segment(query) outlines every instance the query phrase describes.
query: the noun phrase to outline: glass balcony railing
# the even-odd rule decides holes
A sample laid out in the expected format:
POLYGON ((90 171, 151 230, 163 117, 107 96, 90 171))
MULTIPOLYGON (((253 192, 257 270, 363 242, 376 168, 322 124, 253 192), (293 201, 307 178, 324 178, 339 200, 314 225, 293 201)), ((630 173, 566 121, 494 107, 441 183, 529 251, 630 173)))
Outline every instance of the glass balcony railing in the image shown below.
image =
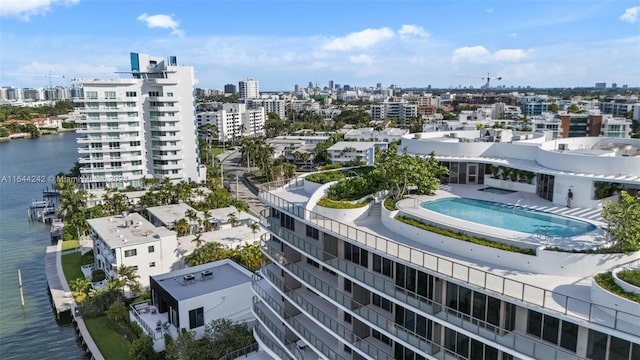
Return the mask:
POLYGON ((331 330, 333 333, 342 339, 344 344, 348 346, 352 345, 363 353, 375 359, 393 359, 393 355, 385 350, 380 348, 365 338, 361 338, 353 333, 353 330, 343 325, 336 320, 337 313, 333 315, 329 315, 321 310, 295 291, 284 285, 283 279, 272 272, 268 266, 262 268, 262 271, 268 273, 267 278, 276 289, 290 302, 298 305, 299 308, 304 310, 307 315, 315 319, 320 323, 331 330))
MULTIPOLYGON (((431 320, 458 331, 462 330, 471 332, 487 340, 501 345, 513 350, 513 355, 526 355, 536 357, 543 356, 550 359, 580 359, 575 354, 549 344, 538 341, 534 338, 522 335, 499 327, 493 324, 474 318, 469 315, 399 287, 387 279, 352 263, 329 254, 285 229, 270 222, 269 229, 280 238, 295 247, 301 250, 309 257, 328 266, 332 271, 343 274, 365 287, 374 288, 376 293, 388 295, 389 300, 417 313, 422 312, 431 320)), ((263 249, 272 259, 294 273, 301 278, 312 278, 316 279, 308 285, 320 284, 325 288, 333 287, 333 291, 337 291, 334 285, 328 284, 305 270, 296 263, 291 263, 274 247, 277 243, 270 241, 263 242, 263 249)), ((347 299, 342 302, 348 304, 347 299)))
POLYGON ((291 202, 270 191, 275 189, 288 190, 301 188, 304 184, 304 178, 297 178, 286 183, 281 181, 261 185, 258 196, 264 204, 291 215, 300 221, 322 229, 327 234, 346 239, 385 254, 389 257, 398 259, 445 279, 450 278, 493 293, 572 318, 588 322, 636 336, 640 322, 640 315, 625 312, 532 285, 471 266, 455 260, 439 256, 422 249, 411 247, 400 242, 389 239, 308 210, 302 205, 291 202))
MULTIPOLYGON (((283 315, 285 319, 281 319, 289 325, 288 327, 296 333, 300 338, 304 338, 306 343, 307 343, 318 353, 320 353, 331 359, 346 359, 331 346, 317 336, 314 332, 309 329, 295 317, 298 314, 293 314, 284 310, 283 315)), ((264 303, 268 307, 275 306, 276 308, 271 308, 274 313, 281 313, 282 306, 265 291, 259 287, 254 286, 254 290, 258 296, 264 303)), ((254 304, 254 312, 260 320, 272 323, 272 327, 275 327, 271 320, 254 304), (255 311, 257 307, 259 311, 255 311)), ((279 339, 285 343, 284 339, 279 339)))

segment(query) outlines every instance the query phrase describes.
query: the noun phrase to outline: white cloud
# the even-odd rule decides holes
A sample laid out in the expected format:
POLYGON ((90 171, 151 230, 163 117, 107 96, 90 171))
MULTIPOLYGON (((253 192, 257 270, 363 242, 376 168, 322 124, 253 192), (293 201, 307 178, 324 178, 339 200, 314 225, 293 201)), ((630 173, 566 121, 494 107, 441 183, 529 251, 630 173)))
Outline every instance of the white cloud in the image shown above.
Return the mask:
POLYGON ((454 50, 452 54, 452 61, 455 62, 469 61, 474 62, 483 62, 490 56, 490 52, 486 48, 482 46, 474 46, 470 47, 465 47, 459 48, 454 50))
POLYGON ((402 25, 402 27, 398 30, 398 34, 401 36, 409 36, 428 37, 429 35, 425 30, 423 27, 415 25, 402 25))
POLYGON ((43 15, 51 9, 51 5, 58 4, 68 5, 77 4, 80 0, 2 0, 2 4, 0 7, 0 17, 7 17, 16 16, 28 20, 30 16, 43 15))
POLYGON ((349 59, 350 62, 355 64, 368 65, 372 64, 374 59, 370 56, 363 54, 359 55, 350 56, 349 59))
POLYGON ((517 37, 518 35, 518 33, 514 32, 510 34, 509 33, 509 37, 517 37))
POLYGON ((351 33, 343 37, 334 38, 323 46, 324 51, 325 50, 347 51, 355 49, 364 49, 372 46, 382 41, 393 38, 394 32, 388 28, 373 29, 369 28, 358 32, 351 33))
POLYGON ((493 13, 494 11, 494 9, 492 8, 489 8, 485 9, 485 12, 489 13, 493 13))
POLYGON ((492 53, 483 46, 477 45, 479 46, 465 47, 455 49, 452 54, 452 62, 459 62, 486 63, 493 62, 516 62, 524 59, 528 56, 526 51, 521 49, 502 49, 492 53))
POLYGON ((640 12, 640 6, 635 6, 637 7, 633 7, 626 9, 624 14, 620 16, 620 20, 631 23, 636 23, 637 21, 638 16, 640 12))
POLYGON ((149 28, 165 28, 173 30, 171 34, 173 35, 184 36, 184 31, 179 28, 179 22, 173 19, 173 15, 158 14, 156 15, 149 15, 144 13, 136 19, 146 23, 149 28))
POLYGON ((527 57, 527 55, 525 51, 521 49, 503 49, 496 51, 493 55, 493 59, 497 61, 505 62, 509 62, 521 60, 527 57))

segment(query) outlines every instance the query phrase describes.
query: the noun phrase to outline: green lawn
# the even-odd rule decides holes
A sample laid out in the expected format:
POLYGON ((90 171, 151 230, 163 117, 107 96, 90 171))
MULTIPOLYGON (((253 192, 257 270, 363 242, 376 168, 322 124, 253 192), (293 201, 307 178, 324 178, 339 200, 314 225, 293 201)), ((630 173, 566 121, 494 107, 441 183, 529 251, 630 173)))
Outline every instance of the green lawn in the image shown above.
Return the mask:
POLYGON ((79 252, 63 255, 62 256, 62 261, 63 271, 68 284, 69 284, 74 280, 78 278, 85 278, 80 268, 81 266, 81 253, 79 252))
POLYGON ((68 241, 63 241, 61 249, 61 251, 69 250, 77 248, 81 245, 79 245, 79 240, 66 240, 68 241))
POLYGON ((130 347, 130 343, 117 333, 107 326, 107 317, 105 316, 94 318, 84 318, 85 323, 92 338, 98 347, 101 353, 106 360, 125 360, 129 359, 128 353, 130 347))

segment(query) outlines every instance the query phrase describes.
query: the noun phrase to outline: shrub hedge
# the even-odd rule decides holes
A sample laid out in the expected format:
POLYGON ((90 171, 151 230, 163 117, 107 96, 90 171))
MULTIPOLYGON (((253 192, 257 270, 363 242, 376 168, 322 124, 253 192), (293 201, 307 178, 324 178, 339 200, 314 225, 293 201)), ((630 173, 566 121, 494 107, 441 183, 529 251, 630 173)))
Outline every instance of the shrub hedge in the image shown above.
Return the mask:
POLYGON ((395 219, 405 223, 419 228, 431 232, 456 239, 473 243, 479 245, 486 246, 502 250, 525 254, 526 255, 535 255, 535 249, 522 248, 502 243, 495 241, 468 235, 461 232, 455 232, 451 230, 442 228, 422 222, 412 218, 401 216, 396 216, 395 219))
POLYGON ((618 278, 628 283, 637 287, 640 287, 640 270, 622 270, 617 274, 618 278))
POLYGON ((351 209, 360 208, 366 206, 371 200, 371 198, 368 198, 362 202, 354 203, 343 201, 336 201, 323 197, 318 201, 318 205, 324 207, 328 208, 341 209, 351 209))
POLYGON ((625 291, 621 287, 616 284, 614 280, 611 271, 606 273, 600 273, 595 276, 596 283, 604 289, 614 294, 635 302, 640 303, 640 295, 625 291))

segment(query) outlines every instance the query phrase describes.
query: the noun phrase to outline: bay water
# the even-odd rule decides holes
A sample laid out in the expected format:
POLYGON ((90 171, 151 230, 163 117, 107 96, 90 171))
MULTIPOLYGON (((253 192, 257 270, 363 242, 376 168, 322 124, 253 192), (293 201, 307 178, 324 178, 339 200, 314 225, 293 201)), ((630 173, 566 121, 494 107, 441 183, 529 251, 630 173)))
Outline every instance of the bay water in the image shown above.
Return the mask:
POLYGON ((36 139, 18 139, 0 144, 0 358, 4 360, 15 359, 84 359, 83 352, 76 342, 74 329, 69 325, 63 326, 58 324, 49 299, 44 262, 46 246, 50 245, 49 225, 36 222, 29 222, 27 212, 30 203, 35 200, 42 200, 42 191, 53 186, 52 180, 60 172, 68 172, 78 158, 75 132, 44 136, 36 139), (21 271, 25 302, 24 310, 21 304, 18 277, 18 268, 21 271))

